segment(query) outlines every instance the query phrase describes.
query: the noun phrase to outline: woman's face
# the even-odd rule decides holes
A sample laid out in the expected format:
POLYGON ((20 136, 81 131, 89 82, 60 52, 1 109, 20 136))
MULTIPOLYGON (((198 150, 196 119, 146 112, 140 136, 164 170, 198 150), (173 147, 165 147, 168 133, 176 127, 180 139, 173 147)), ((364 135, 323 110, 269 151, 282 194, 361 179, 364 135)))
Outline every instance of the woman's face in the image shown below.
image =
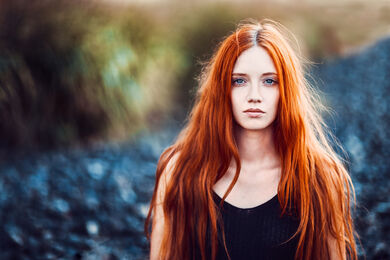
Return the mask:
POLYGON ((276 70, 272 59, 266 50, 262 47, 254 46, 243 52, 238 58, 235 64, 232 75, 232 89, 231 94, 233 115, 237 124, 243 128, 249 130, 261 130, 270 126, 276 118, 279 98, 279 88, 276 70))

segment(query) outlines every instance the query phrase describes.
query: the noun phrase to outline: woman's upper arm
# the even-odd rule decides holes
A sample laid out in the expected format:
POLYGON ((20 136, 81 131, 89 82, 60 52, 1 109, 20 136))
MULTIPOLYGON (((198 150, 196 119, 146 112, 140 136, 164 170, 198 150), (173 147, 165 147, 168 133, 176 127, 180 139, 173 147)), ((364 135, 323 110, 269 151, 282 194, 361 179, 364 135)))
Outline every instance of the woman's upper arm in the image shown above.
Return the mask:
POLYGON ((171 172, 173 168, 174 162, 176 157, 174 155, 168 163, 166 168, 161 175, 157 190, 156 204, 153 213, 153 220, 151 238, 150 260, 155 260, 159 259, 159 255, 164 231, 164 217, 163 204, 166 188, 170 178, 171 172))
POLYGON ((341 253, 339 250, 338 243, 337 245, 337 240, 331 236, 330 236, 328 240, 328 244, 330 252, 330 260, 345 260, 346 258, 345 245, 346 244, 342 243, 341 248, 341 253))
POLYGON ((151 236, 151 240, 150 259, 153 260, 159 259, 159 252, 161 245, 163 235, 164 227, 164 220, 162 207, 161 205, 157 205, 154 211, 153 223, 151 236))

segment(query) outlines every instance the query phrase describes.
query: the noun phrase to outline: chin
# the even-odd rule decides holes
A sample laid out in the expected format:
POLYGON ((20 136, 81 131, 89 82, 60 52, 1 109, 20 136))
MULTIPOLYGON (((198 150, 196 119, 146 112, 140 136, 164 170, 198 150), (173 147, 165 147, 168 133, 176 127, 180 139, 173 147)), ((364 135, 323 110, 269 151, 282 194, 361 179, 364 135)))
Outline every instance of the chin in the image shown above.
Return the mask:
POLYGON ((241 123, 243 124, 238 123, 238 126, 243 129, 253 131, 258 131, 266 129, 271 127, 271 124, 261 124, 245 123, 241 123))
POLYGON ((245 130, 252 131, 260 131, 270 128, 268 127, 256 127, 258 128, 252 127, 254 128, 244 128, 245 130))

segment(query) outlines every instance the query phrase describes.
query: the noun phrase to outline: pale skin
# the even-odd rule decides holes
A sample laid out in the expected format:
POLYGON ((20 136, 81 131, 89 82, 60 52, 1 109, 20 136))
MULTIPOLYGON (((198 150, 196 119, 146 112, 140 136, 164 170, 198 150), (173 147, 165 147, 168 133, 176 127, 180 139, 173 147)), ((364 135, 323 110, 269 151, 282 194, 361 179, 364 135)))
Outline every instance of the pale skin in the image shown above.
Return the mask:
POLYGON ((160 259, 159 252, 162 240, 164 229, 164 219, 162 203, 164 199, 164 196, 167 184, 169 181, 170 173, 173 167, 177 157, 175 154, 169 162, 165 170, 162 174, 158 187, 157 199, 156 206, 154 210, 151 238, 150 260, 156 260, 160 259))
MULTIPOLYGON (((281 162, 280 157, 275 149, 272 126, 277 113, 277 107, 279 100, 279 90, 274 63, 264 48, 255 46, 243 52, 237 60, 233 70, 232 81, 232 108, 235 120, 234 133, 239 153, 241 164, 240 175, 234 187, 225 200, 238 208, 250 208, 264 203, 276 195, 281 174, 281 162), (263 112, 259 117, 243 112, 251 108, 260 108, 263 112)), ((167 170, 163 174, 158 189, 157 205, 154 213, 150 256, 150 260, 157 260, 164 228, 164 218, 161 204, 166 185, 169 180, 169 172, 173 167, 176 156, 168 164, 167 170)), ((213 189, 220 197, 224 195, 234 177, 236 169, 236 162, 232 160, 226 174, 214 185, 213 189)), ((345 252, 339 254, 333 239, 328 239, 331 250, 331 260, 345 259, 345 252)))
MULTIPOLYGON (((252 47, 241 54, 235 64, 232 75, 232 108, 235 121, 234 133, 239 153, 241 164, 240 175, 237 182, 225 200, 236 207, 245 208, 254 207, 267 201, 277 194, 277 190, 281 172, 281 165, 280 158, 275 149, 272 126, 276 116, 279 99, 279 90, 276 70, 272 60, 265 49, 258 47, 252 47), (245 113, 249 109, 259 109, 264 112, 258 113, 245 113)), ((222 198, 234 177, 236 169, 236 164, 233 159, 226 174, 217 182, 213 188, 216 193, 222 198)))

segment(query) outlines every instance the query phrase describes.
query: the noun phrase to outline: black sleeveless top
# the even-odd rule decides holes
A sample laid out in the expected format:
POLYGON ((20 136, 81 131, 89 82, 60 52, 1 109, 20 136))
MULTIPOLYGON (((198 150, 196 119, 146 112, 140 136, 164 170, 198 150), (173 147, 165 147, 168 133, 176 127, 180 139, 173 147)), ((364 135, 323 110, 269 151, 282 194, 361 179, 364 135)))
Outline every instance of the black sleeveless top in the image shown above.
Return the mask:
MULTIPOLYGON (((262 204, 255 207, 243 209, 232 205, 225 201, 220 212, 223 220, 226 244, 231 260, 276 260, 280 259, 285 260, 293 260, 297 247, 299 234, 292 239, 286 242, 294 234, 298 227, 299 223, 298 217, 284 214, 281 218, 280 216, 281 210, 277 195, 276 194, 273 198, 262 204)), ((223 260, 228 259, 223 245, 221 231, 218 234, 218 245, 217 260, 223 260)), ((218 207, 222 199, 213 191, 214 201, 218 207)), ((208 255, 211 255, 210 243, 207 238, 208 255)), ((200 254, 197 254, 197 258, 200 259, 200 254)))

